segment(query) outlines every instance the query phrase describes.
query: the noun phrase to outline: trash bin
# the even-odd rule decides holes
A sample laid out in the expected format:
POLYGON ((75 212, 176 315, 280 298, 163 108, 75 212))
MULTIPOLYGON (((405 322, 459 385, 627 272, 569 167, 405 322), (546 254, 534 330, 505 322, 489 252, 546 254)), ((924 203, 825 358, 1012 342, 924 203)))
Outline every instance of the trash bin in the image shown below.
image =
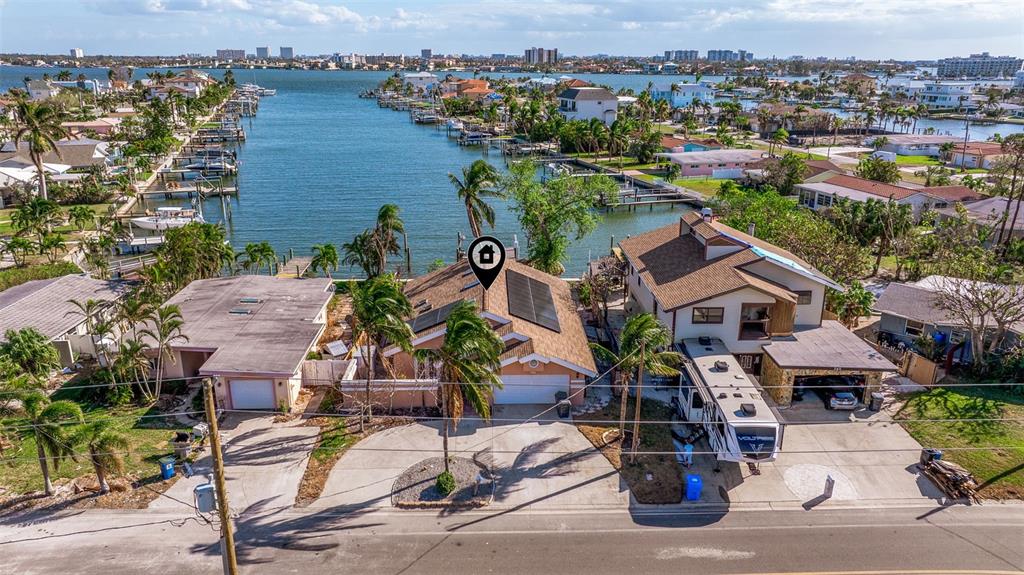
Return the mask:
POLYGON ((688 474, 686 477, 686 499, 689 501, 697 501, 700 499, 702 490, 702 477, 697 474, 688 474))
POLYGON ((883 394, 879 392, 872 392, 871 394, 869 408, 872 411, 878 411, 881 409, 884 398, 883 394))
POLYGON ((167 456, 160 459, 159 460, 161 479, 166 480, 172 478, 175 474, 175 470, 174 468, 176 460, 173 456, 167 456))
POLYGON ((560 418, 568 418, 570 415, 572 406, 571 402, 566 399, 563 399, 557 402, 557 413, 560 418))
POLYGON ((931 448, 925 448, 921 450, 920 460, 920 464, 924 466, 933 461, 942 459, 942 451, 937 449, 931 448))
POLYGON ((560 402, 564 400, 568 399, 568 393, 564 391, 560 391, 556 392, 555 397, 556 402, 560 402))

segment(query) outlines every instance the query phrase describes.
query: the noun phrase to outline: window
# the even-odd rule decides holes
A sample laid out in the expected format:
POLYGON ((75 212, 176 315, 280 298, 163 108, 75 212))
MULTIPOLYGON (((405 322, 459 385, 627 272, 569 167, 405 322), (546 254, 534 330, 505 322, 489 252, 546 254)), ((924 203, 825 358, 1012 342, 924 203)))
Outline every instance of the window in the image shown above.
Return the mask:
POLYGON ((905 334, 909 336, 917 337, 923 334, 924 328, 924 323, 913 320, 906 320, 905 334))
POLYGON ((796 290, 793 292, 797 294, 797 305, 807 305, 811 304, 812 300, 812 291, 808 290, 796 290))
POLYGON ((724 308, 720 307, 693 307, 692 324, 722 324, 724 320, 724 308))

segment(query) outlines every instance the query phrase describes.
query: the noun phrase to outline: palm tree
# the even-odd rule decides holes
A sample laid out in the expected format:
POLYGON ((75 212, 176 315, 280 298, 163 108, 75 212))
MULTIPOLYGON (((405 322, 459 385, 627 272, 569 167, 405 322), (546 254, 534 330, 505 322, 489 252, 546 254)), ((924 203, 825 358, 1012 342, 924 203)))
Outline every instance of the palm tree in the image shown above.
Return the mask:
POLYGON ((342 249, 345 254, 342 263, 349 266, 359 266, 368 279, 380 275, 381 269, 379 258, 379 252, 376 247, 376 235, 370 230, 365 230, 355 236, 352 241, 343 244, 342 249))
POLYGON ((310 266, 314 273, 318 270, 324 272, 330 279, 332 271, 337 271, 339 263, 339 256, 336 248, 333 244, 327 243, 320 245, 316 245, 312 246, 313 256, 310 266))
POLYGON ((457 191, 458 196, 464 203, 473 237, 478 237, 482 235, 481 222, 486 222, 490 227, 494 227, 495 211, 483 199, 490 197, 504 199, 506 195, 496 188, 498 184, 500 177, 495 168, 484 160, 476 160, 467 168, 463 168, 461 180, 456 174, 449 173, 449 179, 457 191))
POLYGON ((33 439, 36 443, 37 455, 43 477, 45 495, 49 496, 53 495, 53 488, 50 476, 50 467, 58 471, 60 462, 74 455, 70 442, 67 424, 83 421, 82 410, 78 404, 67 400, 51 401, 48 396, 39 391, 31 391, 20 397, 29 425, 21 431, 25 436, 33 439))
POLYGON ((45 378, 53 371, 60 368, 60 360, 58 352, 45 336, 33 328, 24 328, 20 330, 9 329, 4 335, 5 342, 0 343, 0 354, 7 357, 25 373, 38 380, 45 378))
MULTIPOLYGON (((592 348, 597 356, 617 366, 616 379, 620 388, 620 417, 619 436, 623 438, 624 432, 629 384, 633 371, 637 370, 637 386, 636 399, 638 416, 641 399, 642 379, 644 369, 657 375, 670 376, 680 373, 673 366, 682 362, 682 356, 678 352, 658 350, 671 346, 673 334, 649 312, 630 317, 623 328, 618 354, 598 344, 592 344, 592 348)), ((638 443, 639 425, 637 420, 634 424, 634 448, 638 443)))
POLYGON ((442 345, 436 349, 417 349, 413 354, 419 362, 434 365, 440 364, 440 391, 443 422, 443 443, 445 471, 449 471, 448 445, 450 428, 456 427, 464 412, 464 405, 468 402, 485 421, 490 418, 490 403, 494 388, 502 388, 500 376, 501 366, 500 357, 504 349, 504 344, 484 318, 479 315, 474 301, 464 300, 453 308, 446 321, 446 329, 442 345))
POLYGON ((272 246, 267 241, 262 241, 258 243, 249 243, 245 246, 246 266, 252 274, 258 274, 262 268, 264 262, 268 267, 268 273, 273 273, 273 266, 277 261, 276 254, 272 246))
POLYGON ((127 436, 120 432, 109 418, 86 423, 78 428, 71 439, 74 444, 84 444, 88 451, 89 459, 93 466, 98 482, 101 494, 109 494, 110 488, 106 478, 109 472, 124 473, 124 461, 121 453, 130 451, 131 443, 127 436))
POLYGON ((88 206, 80 205, 70 207, 68 213, 69 219, 79 231, 84 231, 88 224, 92 222, 94 218, 94 212, 88 206))
POLYGON ((68 132, 61 124, 61 112, 53 106, 45 102, 41 103, 23 100, 17 102, 16 114, 18 126, 14 139, 16 147, 25 141, 28 145, 30 158, 36 166, 39 182, 39 198, 48 199, 43 161, 43 157, 47 152, 54 151, 58 157, 62 157, 60 151, 57 147, 57 140, 68 137, 68 132))
POLYGON ((149 399, 155 401, 160 395, 163 376, 163 365, 165 358, 173 362, 174 358, 173 351, 171 346, 176 343, 190 341, 182 329, 184 322, 180 309, 177 305, 165 305, 154 309, 147 321, 150 327, 139 331, 140 335, 148 337, 152 340, 157 353, 155 388, 151 394, 146 390, 149 399))
POLYGON ((145 299, 135 294, 122 297, 118 302, 116 315, 122 336, 149 317, 152 310, 152 305, 145 299))
POLYGON ((38 245, 39 249, 39 253, 46 256, 49 263, 55 263, 59 257, 60 252, 66 248, 66 243, 64 237, 61 233, 47 233, 41 237, 38 245))
POLYGON ((113 370, 117 372, 123 381, 136 381, 145 394, 149 394, 149 377, 151 365, 147 352, 151 348, 148 344, 136 339, 129 339, 120 344, 117 358, 114 363, 113 370))
POLYGON ((369 278, 362 282, 351 281, 349 285, 352 303, 353 335, 356 341, 362 340, 365 347, 364 357, 366 373, 365 402, 365 418, 360 419, 361 430, 365 422, 372 418, 371 383, 374 377, 375 357, 374 350, 386 342, 407 351, 411 351, 412 330, 403 319, 413 313, 413 309, 396 277, 388 274, 369 278))
POLYGON ((396 234, 401 234, 408 267, 409 252, 404 223, 399 214, 400 208, 395 204, 383 204, 378 212, 374 233, 376 240, 382 270, 387 268, 387 256, 397 254, 398 248, 396 234))

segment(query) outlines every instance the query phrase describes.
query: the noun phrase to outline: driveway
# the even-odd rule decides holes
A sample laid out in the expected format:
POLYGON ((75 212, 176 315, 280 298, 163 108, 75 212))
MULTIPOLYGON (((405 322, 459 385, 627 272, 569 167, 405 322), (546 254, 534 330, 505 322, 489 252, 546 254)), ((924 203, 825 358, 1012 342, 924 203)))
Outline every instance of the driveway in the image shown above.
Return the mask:
MULTIPOLYGON (((450 451, 457 456, 474 458, 492 468, 497 479, 493 506, 512 508, 525 506, 559 508, 625 507, 628 503, 628 492, 615 470, 570 423, 553 419, 521 423, 551 406, 497 406, 494 411, 494 425, 464 419, 450 438, 450 451)), ((390 507, 392 484, 402 472, 425 458, 439 455, 442 448, 440 422, 419 422, 377 433, 355 445, 338 461, 327 480, 323 494, 312 506, 316 508, 345 507, 390 507)))
POLYGON ((713 473, 710 457, 696 457, 696 472, 701 474, 705 481, 704 501, 721 502, 723 489, 731 503, 759 503, 771 501, 777 504, 812 506, 821 503, 826 477, 830 476, 836 481, 830 504, 880 505, 885 503, 938 501, 944 497, 942 492, 916 469, 921 447, 898 423, 890 422, 891 415, 885 412, 872 412, 862 407, 854 412, 825 410, 821 398, 809 394, 806 399, 780 412, 786 425, 781 453, 775 462, 760 465, 760 475, 756 475, 745 465, 723 463, 721 472, 713 473))
MULTIPOLYGON (((226 418, 220 429, 224 454, 227 488, 232 510, 239 513, 258 508, 265 510, 273 508, 293 505, 309 454, 314 446, 318 428, 303 426, 301 419, 285 423, 273 423, 273 416, 251 416, 232 414, 226 418)), ((150 504, 149 509, 180 509, 183 505, 170 497, 193 504, 193 487, 213 480, 212 458, 206 448, 206 453, 193 465, 194 475, 190 478, 181 477, 166 493, 167 497, 158 497, 150 504)), ((180 466, 176 472, 182 473, 180 466)))

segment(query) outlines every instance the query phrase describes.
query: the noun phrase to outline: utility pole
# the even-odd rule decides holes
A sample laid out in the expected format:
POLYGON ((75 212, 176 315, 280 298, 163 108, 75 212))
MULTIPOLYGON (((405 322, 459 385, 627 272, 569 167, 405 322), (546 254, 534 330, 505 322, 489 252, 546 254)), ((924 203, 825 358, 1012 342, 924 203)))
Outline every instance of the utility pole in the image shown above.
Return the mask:
POLYGON ((215 407, 215 402, 212 383, 210 379, 205 379, 203 383, 204 389, 206 415, 210 433, 211 447, 214 463, 214 472, 218 511, 220 516, 221 537, 220 541, 223 564, 223 570, 226 575, 237 575, 238 571, 234 541, 233 526, 230 517, 220 440, 215 407))
POLYGON ((646 342, 642 340, 640 351, 640 361, 638 367, 637 388, 636 392, 633 435, 632 440, 630 463, 635 463, 637 452, 639 448, 639 441, 643 378, 645 355, 645 348, 646 342))

